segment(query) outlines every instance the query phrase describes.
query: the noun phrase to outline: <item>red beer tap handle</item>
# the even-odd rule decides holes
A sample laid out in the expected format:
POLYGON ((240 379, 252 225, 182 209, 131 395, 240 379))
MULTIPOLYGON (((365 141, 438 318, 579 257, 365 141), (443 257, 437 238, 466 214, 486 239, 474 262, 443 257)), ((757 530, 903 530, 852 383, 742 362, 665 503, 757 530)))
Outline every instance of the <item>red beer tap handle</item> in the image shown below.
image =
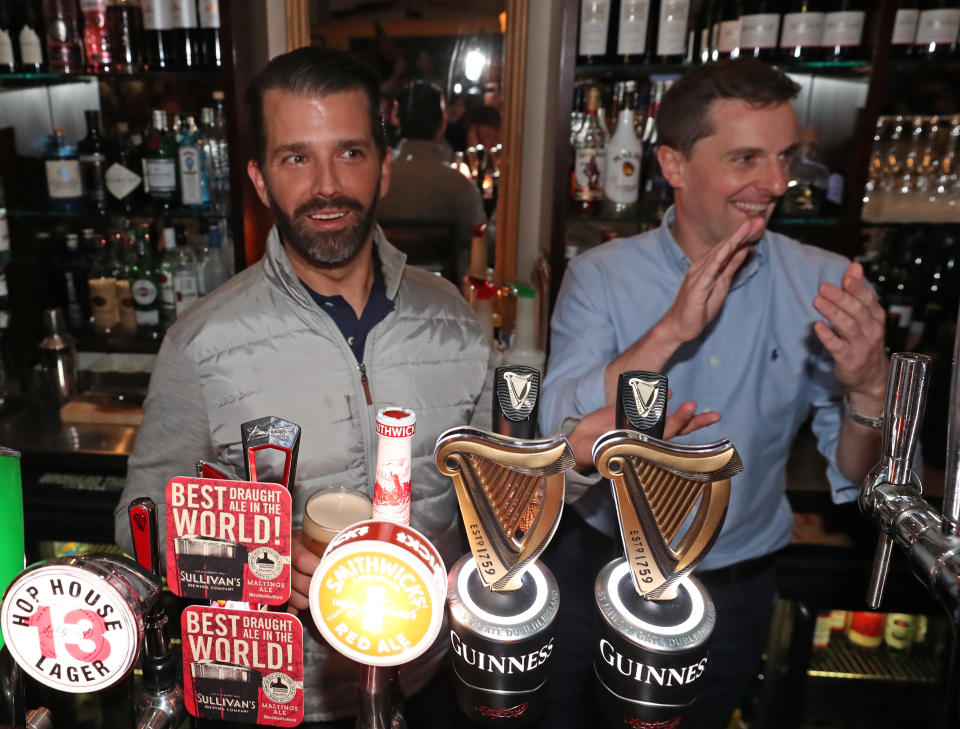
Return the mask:
POLYGON ((236 480, 235 478, 230 476, 223 471, 218 469, 207 462, 202 460, 198 460, 196 466, 196 473, 199 478, 217 479, 224 480, 236 480))
POLYGON ((278 450, 284 454, 284 464, 283 473, 280 484, 291 490, 294 485, 301 430, 298 425, 274 416, 269 416, 241 424, 241 437, 247 481, 258 481, 255 452, 266 449, 278 450))
POLYGON ((128 507, 128 513, 136 560, 139 564, 158 578, 162 577, 159 556, 159 537, 156 504, 148 497, 142 497, 131 501, 128 507))

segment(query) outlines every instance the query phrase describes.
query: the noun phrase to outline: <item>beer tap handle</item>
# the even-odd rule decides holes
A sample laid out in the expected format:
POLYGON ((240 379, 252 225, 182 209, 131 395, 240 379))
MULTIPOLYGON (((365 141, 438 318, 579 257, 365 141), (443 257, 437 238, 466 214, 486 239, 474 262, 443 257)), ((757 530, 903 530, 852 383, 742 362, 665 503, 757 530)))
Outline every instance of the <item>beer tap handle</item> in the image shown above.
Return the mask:
POLYGON ((533 439, 536 435, 537 422, 539 405, 540 373, 538 369, 521 365, 509 365, 496 368, 494 378, 493 407, 493 431, 500 435, 520 439, 533 439))
MULTIPOLYGON (((909 485, 912 481, 912 464, 918 442, 919 426, 922 419, 928 381, 930 358, 924 355, 908 353, 897 353, 892 356, 888 381, 883 418, 882 446, 880 467, 883 481, 897 485, 909 485)), ((892 535, 881 530, 876 549, 867 597, 868 604, 873 609, 879 608, 886 579, 893 545, 892 535)), ((876 484, 877 473, 868 477, 867 489, 876 484)))
POLYGON ((947 433, 947 445, 944 496, 942 512, 944 533, 950 536, 960 536, 960 326, 958 326, 955 335, 947 433))
POLYGON ((246 481, 258 481, 256 462, 256 452, 265 449, 273 449, 282 452, 285 460, 281 484, 291 490, 295 483, 295 475, 301 431, 301 427, 293 423, 274 416, 269 416, 241 424, 241 434, 246 481))
POLYGON ((237 480, 236 478, 229 475, 204 460, 198 460, 196 464, 196 475, 200 478, 228 480, 237 480))
POLYGON ((624 372, 619 375, 616 403, 616 428, 621 429, 629 429, 659 439, 663 438, 667 412, 667 399, 668 389, 666 376, 655 372, 637 370, 624 372))
POLYGON ((148 497, 142 497, 131 501, 128 507, 129 520, 136 560, 142 567, 152 573, 157 579, 161 581, 161 571, 159 553, 159 539, 157 513, 157 507, 154 501, 148 497))

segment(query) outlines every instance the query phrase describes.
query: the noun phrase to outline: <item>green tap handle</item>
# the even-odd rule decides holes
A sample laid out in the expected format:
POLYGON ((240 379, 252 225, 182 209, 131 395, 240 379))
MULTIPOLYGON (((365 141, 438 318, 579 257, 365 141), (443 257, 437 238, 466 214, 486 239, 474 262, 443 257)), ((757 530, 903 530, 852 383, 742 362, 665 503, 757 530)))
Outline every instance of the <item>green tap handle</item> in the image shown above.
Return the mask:
MULTIPOLYGON (((4 535, 0 541, 0 593, 6 590, 7 586, 20 574, 24 567, 25 542, 24 537, 24 516, 20 466, 20 453, 11 449, 0 447, 0 535, 4 535)), ((0 649, 4 644, 2 636, 0 636, 0 649)))

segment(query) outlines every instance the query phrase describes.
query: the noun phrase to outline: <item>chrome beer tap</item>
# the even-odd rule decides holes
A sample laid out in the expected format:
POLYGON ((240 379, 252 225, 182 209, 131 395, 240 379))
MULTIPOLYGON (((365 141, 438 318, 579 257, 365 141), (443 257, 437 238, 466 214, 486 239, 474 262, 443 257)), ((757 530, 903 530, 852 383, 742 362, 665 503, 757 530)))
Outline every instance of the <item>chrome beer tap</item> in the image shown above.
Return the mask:
MULTIPOLYGON (((187 716, 180 672, 180 655, 171 644, 167 627, 169 619, 158 598, 154 607, 146 616, 141 663, 144 691, 137 699, 137 714, 136 729, 177 729, 187 716)), ((129 504, 128 512, 137 562, 160 580, 159 537, 156 505, 149 497, 135 499, 129 504)))

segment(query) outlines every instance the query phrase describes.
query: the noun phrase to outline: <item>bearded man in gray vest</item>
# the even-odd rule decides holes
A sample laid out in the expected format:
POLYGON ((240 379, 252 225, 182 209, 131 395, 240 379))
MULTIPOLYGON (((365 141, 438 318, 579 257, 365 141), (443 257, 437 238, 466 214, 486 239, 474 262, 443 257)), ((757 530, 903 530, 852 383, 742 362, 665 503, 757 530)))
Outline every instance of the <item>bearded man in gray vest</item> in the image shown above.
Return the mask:
MULTIPOLYGON (((276 224, 268 236, 265 257, 184 312, 166 335, 156 363, 137 441, 129 461, 127 482, 116 512, 116 539, 129 550, 131 542, 125 508, 131 499, 148 495, 163 507, 165 485, 172 477, 190 474, 201 459, 234 474, 244 474, 239 424, 266 415, 276 415, 302 426, 300 457, 293 493, 295 529, 300 524, 306 497, 323 486, 347 485, 372 494, 376 464, 376 412, 389 404, 409 407, 419 415, 413 444, 411 524, 434 542, 449 565, 460 555, 458 511, 451 482, 435 469, 432 450, 440 432, 466 423, 490 429, 490 351, 470 308, 449 282, 404 264, 406 256, 389 243, 375 222, 377 203, 389 187, 390 157, 379 112, 379 80, 374 72, 346 53, 320 48, 302 48, 273 59, 249 87, 248 100, 253 151, 247 170, 262 202, 273 210, 276 224)), ((356 713, 358 667, 305 632, 305 722, 330 722, 356 713)), ((319 560, 295 539, 293 549, 293 593, 289 605, 306 615, 309 580, 319 560)), ((408 697, 422 688, 441 664, 447 641, 441 638, 427 654, 400 673, 408 697)))

